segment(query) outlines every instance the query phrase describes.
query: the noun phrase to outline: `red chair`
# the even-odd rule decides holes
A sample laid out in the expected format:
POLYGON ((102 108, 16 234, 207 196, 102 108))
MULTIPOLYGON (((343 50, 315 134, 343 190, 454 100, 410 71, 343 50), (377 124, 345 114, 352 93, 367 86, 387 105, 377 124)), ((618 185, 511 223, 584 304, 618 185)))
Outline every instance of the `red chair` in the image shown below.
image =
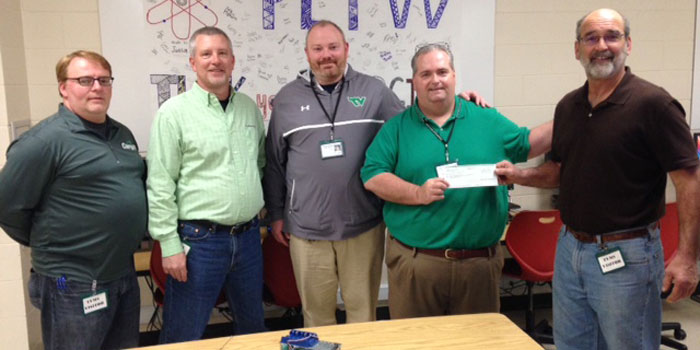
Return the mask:
POLYGON ((286 309, 284 313, 279 320, 272 320, 269 322, 280 322, 281 327, 289 328, 291 323, 293 328, 303 327, 303 318, 301 312, 301 300, 297 288, 290 255, 289 248, 279 243, 269 234, 264 240, 262 245, 263 253, 263 263, 264 267, 263 276, 265 293, 264 294, 264 302, 280 306, 286 309))
POLYGON ((264 283, 271 295, 272 302, 276 305, 288 308, 293 308, 300 307, 301 301, 296 285, 289 249, 275 240, 273 236, 269 236, 264 239, 262 247, 263 251, 263 263, 264 268, 263 277, 264 283))
POLYGON ((556 246, 562 224, 558 210, 548 210, 546 211, 522 211, 515 216, 508 227, 505 240, 507 248, 513 258, 505 261, 503 272, 504 274, 526 282, 528 301, 528 307, 526 311, 526 322, 525 331, 535 340, 540 343, 553 343, 552 331, 546 319, 535 325, 533 288, 536 283, 551 283, 553 275, 556 246))
MULTIPOLYGON (((152 282, 147 281, 148 286, 152 291, 155 309, 148 324, 148 330, 162 329, 162 323, 159 317, 159 309, 163 306, 166 289, 167 275, 164 271, 162 264, 162 251, 159 242, 154 240, 150 260, 150 274, 152 282)), ((227 301, 224 291, 222 290, 218 298, 215 306, 224 317, 232 322, 232 318, 227 307, 224 305, 227 301)))
MULTIPOLYGON (((666 215, 660 220, 661 224, 661 237, 664 253, 664 261, 666 267, 671 260, 676 254, 679 242, 679 223, 677 203, 666 203, 666 215)), ((686 332, 681 328, 681 324, 677 322, 662 322, 662 330, 674 330, 673 337, 678 340, 682 340, 686 338, 686 332)), ((673 339, 668 336, 662 335, 661 340, 661 344, 679 350, 687 350, 687 346, 673 339)))

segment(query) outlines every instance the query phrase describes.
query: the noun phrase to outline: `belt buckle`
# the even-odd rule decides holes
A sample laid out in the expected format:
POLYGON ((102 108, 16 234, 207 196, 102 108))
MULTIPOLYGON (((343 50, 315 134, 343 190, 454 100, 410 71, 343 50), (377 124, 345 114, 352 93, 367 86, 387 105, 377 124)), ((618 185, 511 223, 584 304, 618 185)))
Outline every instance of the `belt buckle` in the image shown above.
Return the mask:
POLYGON ((448 248, 444 250, 444 257, 449 260, 457 260, 459 259, 450 256, 449 253, 449 252, 454 251, 453 249, 449 248, 448 248))

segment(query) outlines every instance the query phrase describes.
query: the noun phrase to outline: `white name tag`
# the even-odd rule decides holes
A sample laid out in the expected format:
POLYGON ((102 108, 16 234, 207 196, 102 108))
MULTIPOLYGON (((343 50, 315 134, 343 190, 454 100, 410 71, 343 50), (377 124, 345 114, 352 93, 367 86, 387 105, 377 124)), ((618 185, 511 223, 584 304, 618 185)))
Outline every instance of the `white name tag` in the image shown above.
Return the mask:
POLYGON ((498 186, 498 179, 494 172, 495 170, 495 164, 481 165, 457 165, 456 163, 452 163, 436 167, 438 177, 443 179, 449 183, 449 188, 487 187, 488 186, 498 186))
POLYGON ((93 312, 105 309, 108 307, 107 291, 103 291, 93 295, 82 298, 84 313, 86 315, 93 312))
POLYGON ((322 141, 320 145, 321 155, 321 159, 326 159, 340 157, 344 156, 344 144, 342 140, 338 139, 336 140, 326 141, 322 141))
POLYGON ((614 248, 614 249, 601 252, 596 255, 600 268, 603 274, 615 271, 625 267, 625 261, 619 248, 614 248))

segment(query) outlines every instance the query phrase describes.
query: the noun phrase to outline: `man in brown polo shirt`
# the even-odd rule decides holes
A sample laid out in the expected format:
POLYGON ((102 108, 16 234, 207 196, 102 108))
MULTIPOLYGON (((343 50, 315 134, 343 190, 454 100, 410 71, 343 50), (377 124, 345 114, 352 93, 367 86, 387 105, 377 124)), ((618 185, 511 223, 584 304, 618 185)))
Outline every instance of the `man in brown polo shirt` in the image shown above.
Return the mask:
POLYGON ((567 94, 559 103, 555 112, 551 161, 533 169, 519 169, 507 162, 498 163, 496 172, 503 182, 540 187, 560 187, 559 205, 564 223, 557 248, 553 288, 554 339, 558 349, 659 349, 661 310, 660 292, 675 287, 667 300, 676 301, 691 295, 697 284, 697 264, 700 203, 698 159, 680 103, 662 89, 634 75, 624 63, 632 48, 628 20, 615 10, 601 9, 587 14, 577 23, 575 47, 576 57, 585 69, 587 81, 582 87, 567 94), (680 217, 680 242, 678 251, 665 271, 658 221, 664 214, 666 178, 667 172, 675 185, 680 217))

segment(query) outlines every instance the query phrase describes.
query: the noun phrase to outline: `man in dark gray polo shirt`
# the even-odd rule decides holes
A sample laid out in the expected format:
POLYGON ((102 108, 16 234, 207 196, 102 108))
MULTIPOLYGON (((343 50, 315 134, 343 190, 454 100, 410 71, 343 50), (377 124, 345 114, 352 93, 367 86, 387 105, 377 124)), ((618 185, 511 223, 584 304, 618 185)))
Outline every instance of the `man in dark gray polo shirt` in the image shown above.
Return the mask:
POLYGON ((62 58, 55 67, 62 101, 57 112, 28 131, 10 145, 7 154, 7 162, 0 173, 0 227, 18 243, 32 247, 32 270, 29 283, 29 294, 32 304, 41 310, 42 335, 45 349, 69 349, 73 350, 116 349, 138 346, 140 294, 133 263, 133 254, 147 230, 147 211, 145 189, 145 168, 132 133, 123 125, 107 116, 112 90, 111 66, 102 55, 87 51, 76 51, 62 58))

